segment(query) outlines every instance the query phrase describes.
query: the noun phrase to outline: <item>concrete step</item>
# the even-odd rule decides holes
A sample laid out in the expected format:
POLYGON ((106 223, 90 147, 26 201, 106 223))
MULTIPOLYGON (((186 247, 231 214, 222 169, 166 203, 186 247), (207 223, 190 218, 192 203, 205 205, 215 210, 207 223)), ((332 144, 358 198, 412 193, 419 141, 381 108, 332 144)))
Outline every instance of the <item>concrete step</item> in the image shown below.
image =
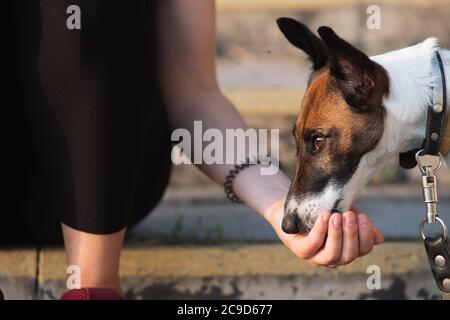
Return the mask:
POLYGON ((23 299, 27 300, 34 299, 37 295, 38 291, 37 280, 37 275, 39 263, 37 250, 20 248, 10 249, 11 250, 0 249, 0 288, 4 293, 7 299, 23 299))
MULTIPOLYGON (((121 274, 126 296, 130 299, 438 299, 438 293, 428 267, 422 243, 391 242, 379 246, 369 255, 347 266, 332 270, 321 268, 313 268, 293 255, 286 247, 278 244, 208 246, 125 246, 121 264, 121 274), (380 273, 380 289, 369 289, 367 283, 376 268, 380 273)), ((8 299, 55 299, 60 296, 65 286, 65 274, 64 253, 61 248, 46 248, 37 253, 31 250, 0 251, 0 285, 8 299)))

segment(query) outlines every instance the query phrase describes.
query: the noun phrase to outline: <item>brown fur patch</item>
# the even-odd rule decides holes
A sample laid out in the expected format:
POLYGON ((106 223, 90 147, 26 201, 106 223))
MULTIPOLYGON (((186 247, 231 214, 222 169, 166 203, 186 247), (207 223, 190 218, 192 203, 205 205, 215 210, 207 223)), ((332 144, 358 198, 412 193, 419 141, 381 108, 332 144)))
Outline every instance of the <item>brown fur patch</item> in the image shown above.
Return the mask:
POLYGON ((296 139, 298 154, 298 166, 291 191, 297 194, 320 191, 326 184, 330 178, 343 182, 349 179, 356 169, 360 159, 364 154, 374 149, 383 133, 384 127, 384 109, 381 105, 382 95, 370 99, 379 101, 379 106, 366 112, 356 112, 348 105, 339 89, 335 79, 331 74, 329 68, 322 69, 311 78, 311 82, 303 100, 300 114, 296 122, 296 128, 294 134, 296 139), (311 153, 312 135, 319 134, 327 137, 324 147, 316 154, 311 153))

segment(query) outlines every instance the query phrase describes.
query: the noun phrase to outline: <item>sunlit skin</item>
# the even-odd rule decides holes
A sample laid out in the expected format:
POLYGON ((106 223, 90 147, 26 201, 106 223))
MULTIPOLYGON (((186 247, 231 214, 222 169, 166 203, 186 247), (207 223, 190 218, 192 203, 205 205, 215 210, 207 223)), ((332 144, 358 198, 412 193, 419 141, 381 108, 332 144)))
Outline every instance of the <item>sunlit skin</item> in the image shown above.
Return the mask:
POLYGON ((358 257, 361 257, 371 252, 374 246, 383 242, 385 238, 378 229, 370 220, 367 215, 355 208, 342 214, 325 211, 321 213, 310 233, 306 236, 298 234, 286 234, 280 228, 284 203, 284 201, 275 204, 269 220, 280 239, 290 250, 300 258, 305 259, 311 266, 325 266, 331 268, 350 263, 358 257))

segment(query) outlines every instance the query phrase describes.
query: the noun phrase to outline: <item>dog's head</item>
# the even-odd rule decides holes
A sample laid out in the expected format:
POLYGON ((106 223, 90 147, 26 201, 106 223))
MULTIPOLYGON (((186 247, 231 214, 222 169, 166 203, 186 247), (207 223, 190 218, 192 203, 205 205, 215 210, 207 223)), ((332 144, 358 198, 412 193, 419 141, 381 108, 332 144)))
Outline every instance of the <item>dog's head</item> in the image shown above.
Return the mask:
POLYGON ((296 121, 294 129, 297 151, 297 167, 286 202, 282 229, 288 233, 308 233, 321 210, 344 211, 349 209, 359 188, 367 181, 368 173, 359 165, 364 161, 364 157, 373 151, 383 135, 385 118, 383 99, 388 93, 389 85, 387 73, 381 66, 371 60, 363 53, 336 35, 332 28, 322 27, 318 30, 320 38, 316 36, 304 25, 290 18, 281 18, 276 21, 280 29, 292 45, 304 51, 312 61, 313 66, 307 90, 302 101, 300 115, 296 121))

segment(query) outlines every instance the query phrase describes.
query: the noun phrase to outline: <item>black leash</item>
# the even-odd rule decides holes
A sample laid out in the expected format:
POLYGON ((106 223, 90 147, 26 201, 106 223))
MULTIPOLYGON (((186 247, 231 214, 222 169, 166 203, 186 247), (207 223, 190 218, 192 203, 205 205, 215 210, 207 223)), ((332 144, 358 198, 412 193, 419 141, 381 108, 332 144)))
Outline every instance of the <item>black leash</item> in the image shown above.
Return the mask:
POLYGON ((427 113, 427 119, 426 134, 421 149, 416 149, 400 154, 400 164, 403 168, 410 169, 418 165, 422 173, 421 179, 424 201, 426 208, 426 213, 423 221, 420 226, 420 232, 423 239, 431 270, 438 287, 444 300, 450 300, 450 249, 447 242, 448 238, 448 230, 444 221, 438 217, 437 204, 438 204, 437 179, 436 174, 441 167, 443 158, 440 152, 448 114, 446 84, 445 73, 441 57, 437 51, 433 58, 432 64, 433 68, 433 74, 440 75, 440 80, 436 82, 433 88, 433 104, 429 106, 427 113), (428 224, 440 224, 441 228, 441 232, 436 235, 426 235, 424 228, 428 224), (439 162, 434 168, 433 165, 424 165, 420 158, 425 155, 437 157, 439 162))

